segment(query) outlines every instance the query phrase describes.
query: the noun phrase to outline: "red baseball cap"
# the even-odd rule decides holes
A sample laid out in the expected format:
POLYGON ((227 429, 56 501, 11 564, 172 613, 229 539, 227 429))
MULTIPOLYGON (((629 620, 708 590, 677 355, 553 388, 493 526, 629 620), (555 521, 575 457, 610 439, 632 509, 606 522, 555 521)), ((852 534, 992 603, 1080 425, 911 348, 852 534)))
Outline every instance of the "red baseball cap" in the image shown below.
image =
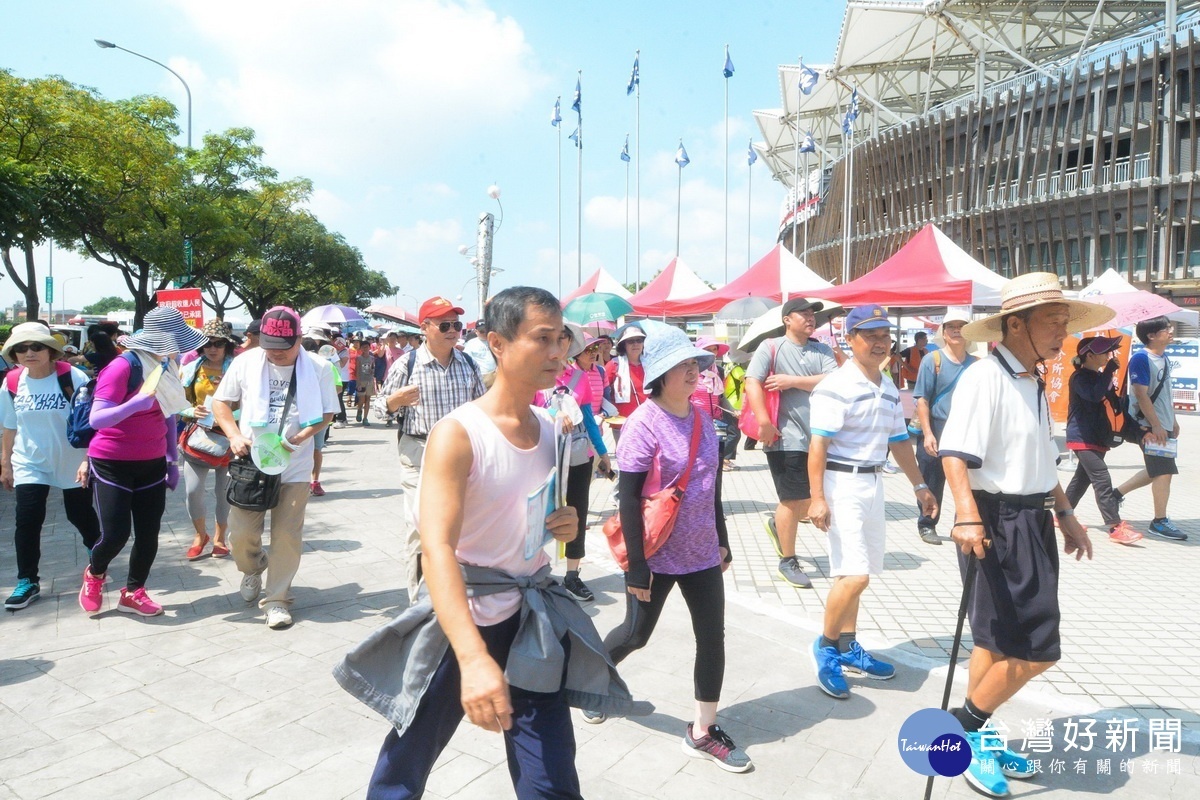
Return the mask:
POLYGON ((425 301, 420 307, 418 317, 420 321, 452 314, 462 315, 466 312, 463 308, 455 306, 452 302, 443 297, 435 296, 425 301))

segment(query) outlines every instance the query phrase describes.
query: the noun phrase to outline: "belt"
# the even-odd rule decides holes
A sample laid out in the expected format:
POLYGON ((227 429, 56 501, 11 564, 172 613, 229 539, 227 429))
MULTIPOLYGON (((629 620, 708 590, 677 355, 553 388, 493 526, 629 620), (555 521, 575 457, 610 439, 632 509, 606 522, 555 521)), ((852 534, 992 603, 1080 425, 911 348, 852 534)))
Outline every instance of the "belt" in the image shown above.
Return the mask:
POLYGON ((1029 509, 1050 510, 1054 509, 1054 496, 1050 493, 1041 493, 1022 495, 999 493, 984 493, 989 497, 1013 506, 1029 509))
POLYGON ((831 471, 849 473, 878 473, 881 469, 881 465, 875 465, 855 466, 831 461, 826 462, 826 469, 831 471))

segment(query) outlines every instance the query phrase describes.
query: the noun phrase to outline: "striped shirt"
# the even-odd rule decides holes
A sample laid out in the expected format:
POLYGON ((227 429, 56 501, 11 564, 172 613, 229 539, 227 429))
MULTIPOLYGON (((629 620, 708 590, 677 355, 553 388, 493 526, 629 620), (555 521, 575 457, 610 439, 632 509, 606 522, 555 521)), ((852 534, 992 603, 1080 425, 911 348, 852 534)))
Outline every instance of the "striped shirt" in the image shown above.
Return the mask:
POLYGON ((882 466, 887 460, 888 448, 891 443, 907 441, 908 437, 899 395, 893 382, 885 379, 878 386, 868 378, 854 361, 850 360, 830 374, 812 391, 810 419, 812 433, 830 439, 827 454, 828 460, 854 466, 882 466))
POLYGON ((478 369, 468 357, 456 349, 452 349, 450 363, 444 368, 424 344, 418 349, 413 365, 413 374, 410 381, 408 373, 409 357, 397 358, 388 372, 381 394, 385 397, 412 383, 421 387, 418 404, 405 409, 400 433, 424 438, 440 419, 458 407, 483 395, 485 391, 478 369))

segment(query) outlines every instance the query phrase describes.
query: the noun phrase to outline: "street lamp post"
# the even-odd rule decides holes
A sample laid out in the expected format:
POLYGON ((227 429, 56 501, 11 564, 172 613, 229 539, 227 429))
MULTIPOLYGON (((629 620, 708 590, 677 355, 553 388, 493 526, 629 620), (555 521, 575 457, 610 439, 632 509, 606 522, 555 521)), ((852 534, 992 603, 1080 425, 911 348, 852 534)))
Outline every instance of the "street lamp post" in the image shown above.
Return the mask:
POLYGON ((62 290, 61 292, 62 298, 60 311, 65 312, 68 308, 66 301, 67 293, 67 287, 70 282, 76 280, 81 280, 83 276, 75 276, 64 280, 62 284, 62 290))
POLYGON ((103 49, 118 49, 153 63, 165 69, 178 79, 185 89, 187 100, 187 146, 190 151, 192 147, 192 100, 190 88, 182 76, 165 64, 147 56, 102 39, 94 39, 97 46, 103 49))

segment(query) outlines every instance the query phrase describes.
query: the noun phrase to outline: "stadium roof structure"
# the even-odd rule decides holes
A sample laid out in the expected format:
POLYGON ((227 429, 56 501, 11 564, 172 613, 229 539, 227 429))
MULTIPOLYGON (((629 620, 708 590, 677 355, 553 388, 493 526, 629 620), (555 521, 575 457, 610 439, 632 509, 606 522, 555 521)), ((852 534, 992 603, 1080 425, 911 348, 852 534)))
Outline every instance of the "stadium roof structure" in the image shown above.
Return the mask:
POLYGON ((858 90, 860 115, 855 127, 859 139, 926 114, 944 104, 970 98, 1003 81, 1025 75, 1034 80, 1051 80, 1075 67, 1080 57, 1160 24, 1175 25, 1179 16, 1200 8, 1200 0, 986 0, 848 0, 833 63, 804 65, 818 71, 819 79, 809 95, 799 93, 800 64, 781 65, 778 72, 783 108, 753 112, 765 140, 754 145, 778 181, 792 187, 795 164, 795 136, 810 132, 829 160, 838 158, 846 151, 841 125, 853 91, 858 90))

